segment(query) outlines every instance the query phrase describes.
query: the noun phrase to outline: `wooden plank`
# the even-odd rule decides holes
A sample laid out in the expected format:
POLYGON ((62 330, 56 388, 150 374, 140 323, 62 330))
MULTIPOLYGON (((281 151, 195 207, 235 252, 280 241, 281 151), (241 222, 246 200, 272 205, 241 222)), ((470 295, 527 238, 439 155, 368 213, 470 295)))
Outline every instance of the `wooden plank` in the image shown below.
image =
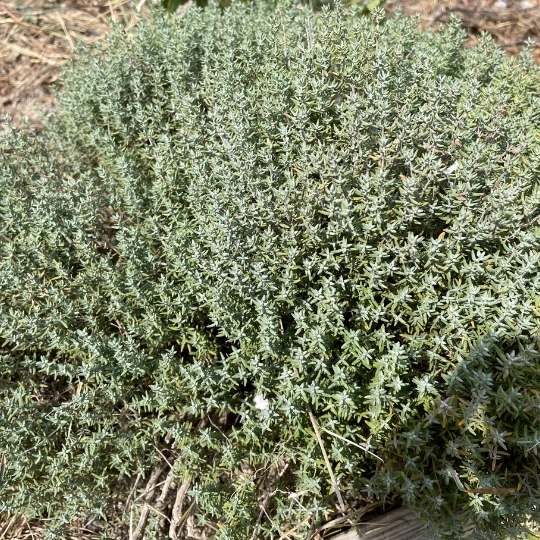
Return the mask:
POLYGON ((413 511, 406 508, 401 508, 396 510, 386 513, 368 522, 346 532, 332 537, 331 540, 428 540, 426 533, 426 526, 413 511))

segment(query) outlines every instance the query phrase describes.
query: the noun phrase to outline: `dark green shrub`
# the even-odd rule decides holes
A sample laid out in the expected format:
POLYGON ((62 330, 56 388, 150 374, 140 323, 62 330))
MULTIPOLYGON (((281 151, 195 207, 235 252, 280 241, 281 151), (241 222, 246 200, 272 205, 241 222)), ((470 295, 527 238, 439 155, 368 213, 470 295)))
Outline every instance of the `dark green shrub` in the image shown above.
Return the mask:
MULTIPOLYGON (((56 538, 73 519, 101 519, 102 538, 126 538, 130 512, 140 509, 125 502, 137 476, 139 494, 156 462, 174 462, 175 483, 189 476, 195 521, 212 525, 218 538, 302 538, 336 513, 336 497, 308 412, 313 412, 347 510, 373 499, 425 509, 453 539, 471 522, 488 539, 515 532, 527 516, 538 518, 539 428, 540 216, 540 80, 538 68, 526 59, 509 59, 486 39, 473 49, 464 48, 464 34, 454 25, 436 34, 419 32, 414 21, 359 17, 354 9, 313 12, 302 8, 235 5, 229 9, 188 10, 185 16, 144 23, 133 36, 117 32, 105 47, 79 59, 67 73, 58 108, 39 137, 13 133, 2 138, 0 254, 0 509, 43 521, 56 538)), ((161 538, 159 520, 149 521, 145 538, 161 538)), ((158 510, 168 516, 173 502, 165 498, 158 510)))

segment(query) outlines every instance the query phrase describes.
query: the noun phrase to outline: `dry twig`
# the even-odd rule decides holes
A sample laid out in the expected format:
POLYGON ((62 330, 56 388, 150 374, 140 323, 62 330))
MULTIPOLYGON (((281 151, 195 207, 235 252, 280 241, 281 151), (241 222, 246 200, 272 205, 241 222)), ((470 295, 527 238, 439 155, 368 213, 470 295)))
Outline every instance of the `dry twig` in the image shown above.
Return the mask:
POLYGON ((340 510, 344 515, 346 512, 346 507, 337 482, 336 478, 334 474, 327 454, 324 446, 320 432, 319 426, 317 421, 311 410, 308 411, 309 417, 311 422, 318 442, 321 449, 326 466, 329 473, 336 496, 338 500, 340 510))
POLYGON ((132 533, 130 532, 130 540, 138 540, 143 537, 144 532, 150 509, 150 495, 155 490, 157 482, 162 474, 166 469, 166 465, 160 464, 155 468, 150 477, 145 490, 145 502, 144 502, 136 529, 132 533))
POLYGON ((176 540, 178 537, 178 530, 187 516, 182 514, 183 504, 190 485, 190 479, 186 478, 182 483, 177 491, 177 492, 172 512, 169 529, 169 538, 176 540))

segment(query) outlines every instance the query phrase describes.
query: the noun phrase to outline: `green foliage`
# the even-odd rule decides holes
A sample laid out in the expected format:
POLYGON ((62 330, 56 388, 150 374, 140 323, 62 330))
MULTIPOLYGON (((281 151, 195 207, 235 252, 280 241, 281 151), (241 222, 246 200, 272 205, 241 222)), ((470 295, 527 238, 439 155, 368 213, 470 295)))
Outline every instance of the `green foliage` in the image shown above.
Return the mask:
MULTIPOLYGON (((342 3, 349 4, 358 8, 362 13, 367 14, 375 11, 380 8, 385 4, 385 0, 348 0, 342 3)), ((161 4, 164 9, 173 14, 181 5, 185 4, 187 0, 161 0, 161 4)), ((306 4, 315 9, 319 9, 323 6, 335 3, 333 0, 329 1, 327 0, 300 0, 298 4, 306 4)), ((195 5, 202 7, 206 6, 208 4, 208 0, 195 0, 195 5)), ((223 7, 230 5, 230 0, 218 0, 218 4, 223 7)), ((269 4, 274 2, 274 0, 267 0, 269 4)))
POLYGON ((162 0, 162 5, 167 11, 172 12, 176 11, 176 9, 184 2, 181 0, 162 0))
MULTIPOLYGON (((349 505, 369 498, 427 509, 435 527, 455 539, 472 522, 481 538, 515 533, 526 516, 538 519, 540 256, 540 120, 539 71, 528 58, 509 59, 486 38, 475 48, 464 49, 465 35, 453 24, 437 34, 420 32, 413 20, 360 17, 358 8, 311 11, 300 7, 233 4, 231 8, 188 9, 181 18, 156 17, 129 36, 117 31, 104 46, 79 58, 66 74, 58 108, 39 137, 12 132, 1 139, 0 196, 0 511, 19 512, 44 522, 56 538, 72 520, 100 520, 103 538, 126 538, 131 508, 125 501, 137 475, 146 479, 159 460, 174 463, 175 483, 190 477, 189 506, 198 525, 211 524, 218 539, 302 537, 336 513, 336 498, 308 413, 313 410, 342 496, 349 505)), ((146 538, 160 538, 158 518, 148 524, 146 538)), ((168 514, 173 501, 166 499, 160 512, 168 514)))
POLYGON ((377 9, 382 8, 385 3, 385 0, 350 0, 351 5, 355 6, 359 6, 363 9, 364 13, 368 13, 375 12, 377 9))
POLYGON ((510 538, 517 538, 526 519, 528 509, 534 510, 538 503, 540 484, 538 469, 540 382, 538 375, 540 348, 538 343, 519 343, 502 348, 498 337, 487 337, 470 351, 469 358, 446 378, 447 387, 444 395, 437 398, 428 415, 420 422, 411 424, 408 430, 403 431, 391 442, 388 454, 392 456, 386 463, 387 471, 373 482, 374 492, 384 496, 390 484, 402 493, 405 502, 419 506, 427 519, 434 508, 447 514, 449 522, 454 518, 444 499, 452 499, 454 508, 461 508, 461 519, 452 530, 454 537, 465 537, 467 527, 478 520, 482 525, 477 537, 486 539, 505 538, 504 534, 512 533, 510 538), (419 503, 430 499, 433 504, 422 509, 419 503), (414 478, 420 482, 414 487, 414 478), (501 531, 501 521, 506 526, 501 531))

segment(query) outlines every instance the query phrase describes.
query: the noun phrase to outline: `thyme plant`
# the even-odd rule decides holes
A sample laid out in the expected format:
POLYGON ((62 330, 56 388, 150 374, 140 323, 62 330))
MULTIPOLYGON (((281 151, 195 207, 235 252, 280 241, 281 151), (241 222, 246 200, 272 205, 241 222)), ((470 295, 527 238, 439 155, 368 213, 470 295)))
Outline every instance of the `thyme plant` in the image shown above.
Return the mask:
POLYGON ((434 34, 419 30, 414 20, 359 15, 360 9, 338 7, 317 13, 302 7, 234 4, 228 8, 189 9, 180 17, 157 15, 128 35, 119 30, 103 45, 81 55, 65 73, 57 107, 38 136, 15 131, 1 137, 0 192, 0 511, 23 515, 46 526, 52 539, 62 537, 77 519, 103 538, 127 538, 135 524, 140 538, 174 538, 205 527, 218 539, 303 538, 343 512, 353 519, 369 503, 406 504, 428 515, 435 535, 459 538, 472 526, 478 539, 520 534, 524 521, 539 517, 540 375, 540 75, 530 57, 509 58, 485 36, 474 48, 464 48, 465 35, 455 23, 434 34))

